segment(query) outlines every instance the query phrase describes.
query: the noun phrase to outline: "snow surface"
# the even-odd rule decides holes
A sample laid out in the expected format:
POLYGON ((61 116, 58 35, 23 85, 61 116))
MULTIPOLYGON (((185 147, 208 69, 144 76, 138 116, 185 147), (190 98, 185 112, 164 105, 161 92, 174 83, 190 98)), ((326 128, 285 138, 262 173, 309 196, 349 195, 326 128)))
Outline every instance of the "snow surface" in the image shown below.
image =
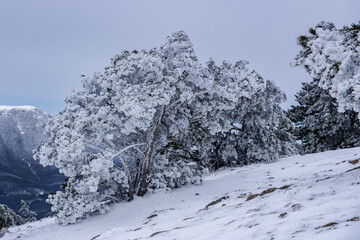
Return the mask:
POLYGON ((14 109, 19 110, 33 111, 33 110, 37 109, 36 107, 27 105, 21 106, 14 106, 0 105, 0 111, 9 111, 14 109))
POLYGON ((168 193, 158 193, 135 199, 133 202, 116 204, 110 212, 104 215, 91 217, 78 224, 63 226, 57 225, 54 218, 48 218, 21 226, 10 228, 4 239, 52 239, 97 239, 232 239, 284 239, 355 240, 360 239, 360 148, 347 149, 286 158, 270 163, 255 164, 240 168, 234 168, 222 170, 204 177, 203 185, 197 186, 187 186, 168 193), (246 201, 253 194, 263 193, 262 195, 246 201), (348 162, 358 159, 359 161, 348 162))

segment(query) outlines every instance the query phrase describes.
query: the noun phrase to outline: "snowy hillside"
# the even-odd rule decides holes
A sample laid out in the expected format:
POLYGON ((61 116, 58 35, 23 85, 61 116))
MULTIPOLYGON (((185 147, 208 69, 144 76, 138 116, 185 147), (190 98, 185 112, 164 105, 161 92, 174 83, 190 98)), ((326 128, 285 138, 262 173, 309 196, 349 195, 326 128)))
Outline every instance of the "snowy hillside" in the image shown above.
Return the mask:
POLYGON ((320 239, 355 240, 360 238, 360 148, 352 148, 315 154, 285 158, 268 164, 255 164, 240 168, 235 168, 223 170, 205 177, 202 186, 189 186, 175 190, 170 193, 159 193, 136 199, 131 202, 117 204, 108 214, 92 217, 78 224, 63 226, 56 225, 54 218, 47 218, 40 221, 9 229, 3 239, 88 239, 230 239, 320 239))
POLYGON ((51 213, 49 205, 45 203, 45 199, 48 192, 59 190, 59 186, 63 181, 64 178, 55 167, 44 167, 37 161, 33 160, 33 149, 37 148, 41 141, 45 141, 46 137, 44 132, 46 123, 50 116, 41 110, 31 106, 0 106, 0 203, 5 204, 16 211, 20 208, 20 199, 26 200, 30 205, 33 210, 37 212, 40 217, 47 216, 51 213))

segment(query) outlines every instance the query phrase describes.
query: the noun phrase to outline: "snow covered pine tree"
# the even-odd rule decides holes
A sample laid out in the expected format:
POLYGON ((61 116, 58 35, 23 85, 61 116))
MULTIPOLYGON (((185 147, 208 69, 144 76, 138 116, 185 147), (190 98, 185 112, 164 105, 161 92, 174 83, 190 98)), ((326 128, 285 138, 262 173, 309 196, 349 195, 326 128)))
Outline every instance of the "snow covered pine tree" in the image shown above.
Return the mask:
POLYGON ((175 154, 169 158, 185 155, 187 159, 191 159, 201 163, 201 165, 211 170, 226 166, 236 166, 261 161, 270 161, 280 156, 293 154, 297 152, 295 140, 286 130, 291 127, 291 122, 285 115, 279 104, 285 100, 285 94, 270 81, 265 81, 256 71, 250 71, 246 66, 248 61, 240 61, 233 65, 227 62, 223 62, 222 66, 216 66, 215 62, 211 60, 207 63, 207 67, 214 81, 213 87, 217 93, 200 100, 198 104, 212 104, 217 103, 219 108, 221 108, 221 114, 213 114, 207 115, 205 119, 200 121, 192 120, 188 129, 189 133, 180 134, 174 139, 178 150, 183 149, 181 154, 175 154), (219 124, 225 121, 228 125, 225 131, 210 134, 204 127, 204 122, 211 122, 219 124), (236 99, 232 102, 223 101, 222 96, 231 95, 236 99), (180 147, 181 143, 186 146, 180 147))
POLYGON ((318 80, 314 80, 309 83, 303 83, 302 90, 297 93, 296 98, 298 105, 292 107, 288 112, 288 116, 295 124, 295 135, 297 139, 301 141, 301 151, 304 153, 312 153, 345 148, 360 146, 360 122, 355 111, 348 110, 343 113, 338 112, 336 99, 330 96, 329 90, 325 90, 318 86, 318 80))
POLYGON ((0 204, 0 230, 4 228, 7 228, 16 225, 20 225, 24 223, 23 219, 19 216, 11 209, 5 205, 4 204, 0 204))
POLYGON ((210 64, 215 68, 215 63, 210 63, 206 68, 198 61, 189 38, 182 30, 168 37, 166 43, 159 48, 148 51, 125 51, 113 58, 110 65, 101 73, 96 73, 92 76, 82 75, 83 90, 74 92, 66 98, 67 107, 48 122, 47 129, 50 138, 35 151, 34 157, 44 165, 55 165, 68 178, 63 191, 50 196, 48 200, 60 223, 65 224, 77 222, 91 213, 105 211, 110 203, 127 199, 132 201, 134 193, 141 196, 152 190, 175 188, 187 183, 200 183, 202 173, 208 169, 213 169, 212 164, 207 158, 210 153, 226 160, 221 165, 228 166, 228 158, 231 163, 267 160, 271 160, 281 155, 295 153, 293 138, 281 129, 281 125, 290 123, 279 106, 285 95, 270 81, 265 82, 258 74, 247 69, 244 62, 238 62, 233 66, 225 62, 221 70, 212 70, 210 64), (219 147, 223 139, 233 145, 219 147), (233 146, 239 149, 234 151, 233 146), (236 160, 244 157, 245 160, 236 160))
POLYGON ((310 153, 349 147, 360 146, 360 123, 358 117, 360 102, 360 57, 359 53, 360 47, 360 25, 353 24, 351 27, 345 27, 339 30, 335 28, 334 24, 326 22, 322 22, 309 30, 310 35, 298 37, 298 44, 303 48, 291 64, 293 66, 303 66, 313 79, 310 83, 304 83, 301 91, 297 94, 296 99, 300 105, 294 106, 288 112, 289 116, 296 124, 295 134, 298 140, 302 140, 302 151, 305 153, 310 153))
POLYGON ((30 208, 28 204, 23 200, 21 200, 21 207, 19 211, 20 214, 23 218, 25 223, 26 222, 31 222, 36 221, 36 217, 37 215, 34 211, 30 210, 30 208))
POLYGON ((360 26, 360 22, 349 27, 344 27, 338 30, 333 23, 326 22, 322 22, 309 30, 310 34, 305 36, 298 37, 298 44, 303 47, 291 64, 293 66, 300 66, 304 67, 314 81, 315 80, 319 87, 329 91, 330 95, 335 98, 338 104, 339 113, 348 110, 360 113, 360 26))

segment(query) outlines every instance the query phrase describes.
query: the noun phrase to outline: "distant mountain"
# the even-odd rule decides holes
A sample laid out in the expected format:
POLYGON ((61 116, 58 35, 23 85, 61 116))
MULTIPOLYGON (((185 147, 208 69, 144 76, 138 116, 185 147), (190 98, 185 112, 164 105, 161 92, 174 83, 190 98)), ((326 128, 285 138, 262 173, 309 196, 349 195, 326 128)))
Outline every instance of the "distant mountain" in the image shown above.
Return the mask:
POLYGON ((50 116, 41 110, 30 106, 19 106, 15 107, 9 106, 0 106, 0 203, 6 204, 15 211, 18 211, 21 199, 26 200, 29 204, 32 210, 36 211, 39 217, 47 216, 51 214, 50 207, 45 201, 47 193, 58 190, 60 185, 64 180, 64 176, 60 174, 56 168, 52 167, 43 167, 39 162, 34 160, 32 156, 32 150, 36 148, 40 142, 46 139, 44 131, 45 125, 50 116))

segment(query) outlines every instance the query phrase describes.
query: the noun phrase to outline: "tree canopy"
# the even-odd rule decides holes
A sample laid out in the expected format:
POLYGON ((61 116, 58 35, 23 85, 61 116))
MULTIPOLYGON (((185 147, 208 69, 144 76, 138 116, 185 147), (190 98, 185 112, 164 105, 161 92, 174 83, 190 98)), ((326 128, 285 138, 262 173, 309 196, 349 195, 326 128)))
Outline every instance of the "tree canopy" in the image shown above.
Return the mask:
POLYGON ((90 75, 82 75, 83 90, 72 92, 66 99, 66 107, 56 116, 51 119, 47 126, 49 140, 42 143, 34 155, 44 165, 55 165, 68 179, 63 186, 64 190, 49 196, 48 200, 60 223, 66 224, 78 221, 92 213, 106 211, 109 203, 133 199, 134 195, 142 196, 151 190, 176 188, 187 183, 200 183, 202 173, 224 166, 237 165, 260 161, 269 161, 280 156, 296 153, 295 140, 284 130, 291 124, 279 104, 285 100, 285 95, 273 82, 265 80, 257 73, 246 68, 247 61, 240 61, 232 65, 225 61, 219 67, 211 59, 205 66, 198 61, 188 36, 182 30, 172 34, 160 48, 130 52, 124 51, 112 59, 110 66, 106 67, 103 72, 90 75))
POLYGON ((344 112, 350 110, 360 113, 360 22, 349 27, 344 27, 338 30, 333 23, 327 22, 322 22, 309 30, 309 34, 298 37, 298 43, 302 48, 291 64, 293 66, 299 66, 304 67, 312 79, 316 79, 319 87, 329 91, 330 95, 335 98, 338 104, 338 108, 339 112, 344 112))

